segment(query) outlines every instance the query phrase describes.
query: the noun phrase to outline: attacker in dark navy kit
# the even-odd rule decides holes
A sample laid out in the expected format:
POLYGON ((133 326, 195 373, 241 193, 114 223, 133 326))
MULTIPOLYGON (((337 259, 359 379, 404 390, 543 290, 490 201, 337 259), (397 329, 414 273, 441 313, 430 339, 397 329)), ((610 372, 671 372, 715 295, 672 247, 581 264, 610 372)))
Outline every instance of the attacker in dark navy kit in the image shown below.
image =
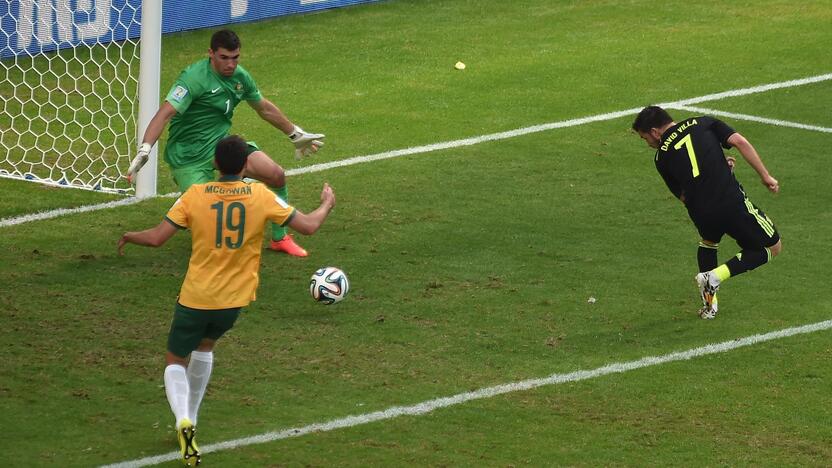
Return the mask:
POLYGON ((753 146, 739 133, 720 120, 705 116, 690 118, 678 123, 660 106, 647 106, 640 112, 631 127, 649 146, 656 149, 655 165, 670 191, 683 202, 701 237, 697 255, 700 273, 695 277, 704 306, 698 311, 702 319, 714 319, 718 309, 716 293, 721 283, 729 278, 754 269, 766 263, 781 251, 782 245, 779 233, 767 215, 749 200, 733 174, 734 159, 725 155, 722 149, 736 148, 749 165, 756 171, 769 191, 777 193, 780 187, 778 181, 770 175, 753 146), (724 264, 717 266, 717 251, 719 242, 725 233, 735 239, 742 250, 724 264))

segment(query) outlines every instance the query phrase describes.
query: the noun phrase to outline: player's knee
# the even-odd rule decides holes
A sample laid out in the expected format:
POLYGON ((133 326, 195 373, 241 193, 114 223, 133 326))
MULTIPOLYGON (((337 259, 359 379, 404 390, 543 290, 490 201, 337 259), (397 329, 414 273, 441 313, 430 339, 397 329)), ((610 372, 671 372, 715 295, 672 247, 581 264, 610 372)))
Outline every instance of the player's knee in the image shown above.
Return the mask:
POLYGON ((275 167, 270 171, 268 175, 267 180, 263 180, 268 186, 277 188, 285 186, 286 182, 285 174, 283 170, 280 166, 275 165, 275 167))
POLYGON ((278 166, 278 167, 275 172, 275 181, 274 186, 277 187, 282 187, 286 185, 286 179, 285 174, 282 168, 278 166))
POLYGON ((179 365, 183 367, 187 367, 187 359, 183 357, 177 355, 172 352, 168 351, 166 354, 166 365, 179 365))
POLYGON ((204 352, 208 352, 212 351, 215 345, 216 341, 216 340, 209 339, 207 338, 203 338, 197 348, 197 351, 204 352))

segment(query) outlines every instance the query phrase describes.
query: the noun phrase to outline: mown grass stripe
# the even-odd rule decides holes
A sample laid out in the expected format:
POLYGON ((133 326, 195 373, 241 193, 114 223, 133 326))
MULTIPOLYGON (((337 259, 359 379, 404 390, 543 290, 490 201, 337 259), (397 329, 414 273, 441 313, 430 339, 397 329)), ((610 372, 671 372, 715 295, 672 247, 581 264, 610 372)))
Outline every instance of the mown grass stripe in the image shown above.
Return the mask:
MULTIPOLYGON (((326 432, 396 418, 402 416, 419 416, 439 409, 457 405, 472 401, 520 391, 525 391, 545 386, 576 382, 678 361, 688 360, 704 356, 722 353, 744 347, 793 336, 832 329, 832 319, 812 324, 788 328, 777 331, 731 340, 658 356, 650 356, 634 361, 609 364, 592 370, 580 370, 563 374, 554 374, 543 378, 531 379, 484 388, 447 397, 438 398, 407 406, 398 406, 379 411, 336 419, 321 423, 316 423, 301 427, 291 428, 217 443, 203 446, 202 453, 208 453, 234 449, 246 446, 266 443, 319 432, 326 432)), ((176 460, 180 457, 179 451, 108 465, 107 468, 136 468, 176 460)))

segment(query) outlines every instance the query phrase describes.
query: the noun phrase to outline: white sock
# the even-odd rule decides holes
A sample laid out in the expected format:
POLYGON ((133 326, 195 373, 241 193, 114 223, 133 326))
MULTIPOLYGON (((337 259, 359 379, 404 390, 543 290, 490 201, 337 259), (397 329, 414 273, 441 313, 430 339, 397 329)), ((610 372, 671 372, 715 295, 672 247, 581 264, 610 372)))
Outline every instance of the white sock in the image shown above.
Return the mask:
POLYGON ((195 351, 191 353, 190 362, 187 369, 187 376, 190 387, 190 396, 189 400, 188 413, 194 425, 197 424, 198 411, 211 375, 213 359, 213 355, 212 351, 204 352, 195 351))
POLYGON ((177 428, 183 419, 188 417, 189 385, 185 367, 177 364, 172 364, 165 367, 164 378, 166 395, 173 413, 176 419, 176 424, 177 428))

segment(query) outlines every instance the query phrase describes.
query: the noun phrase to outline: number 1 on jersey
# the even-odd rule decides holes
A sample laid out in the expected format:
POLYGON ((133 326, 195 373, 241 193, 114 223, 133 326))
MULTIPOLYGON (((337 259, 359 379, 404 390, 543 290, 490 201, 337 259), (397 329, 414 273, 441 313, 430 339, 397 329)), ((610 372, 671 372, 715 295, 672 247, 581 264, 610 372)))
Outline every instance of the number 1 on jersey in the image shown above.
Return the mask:
POLYGON ((680 140, 674 145, 674 149, 680 149, 684 145, 688 154, 691 163, 692 169, 692 173, 694 178, 700 174, 696 157, 695 151, 692 143, 691 134, 688 134, 680 140))

